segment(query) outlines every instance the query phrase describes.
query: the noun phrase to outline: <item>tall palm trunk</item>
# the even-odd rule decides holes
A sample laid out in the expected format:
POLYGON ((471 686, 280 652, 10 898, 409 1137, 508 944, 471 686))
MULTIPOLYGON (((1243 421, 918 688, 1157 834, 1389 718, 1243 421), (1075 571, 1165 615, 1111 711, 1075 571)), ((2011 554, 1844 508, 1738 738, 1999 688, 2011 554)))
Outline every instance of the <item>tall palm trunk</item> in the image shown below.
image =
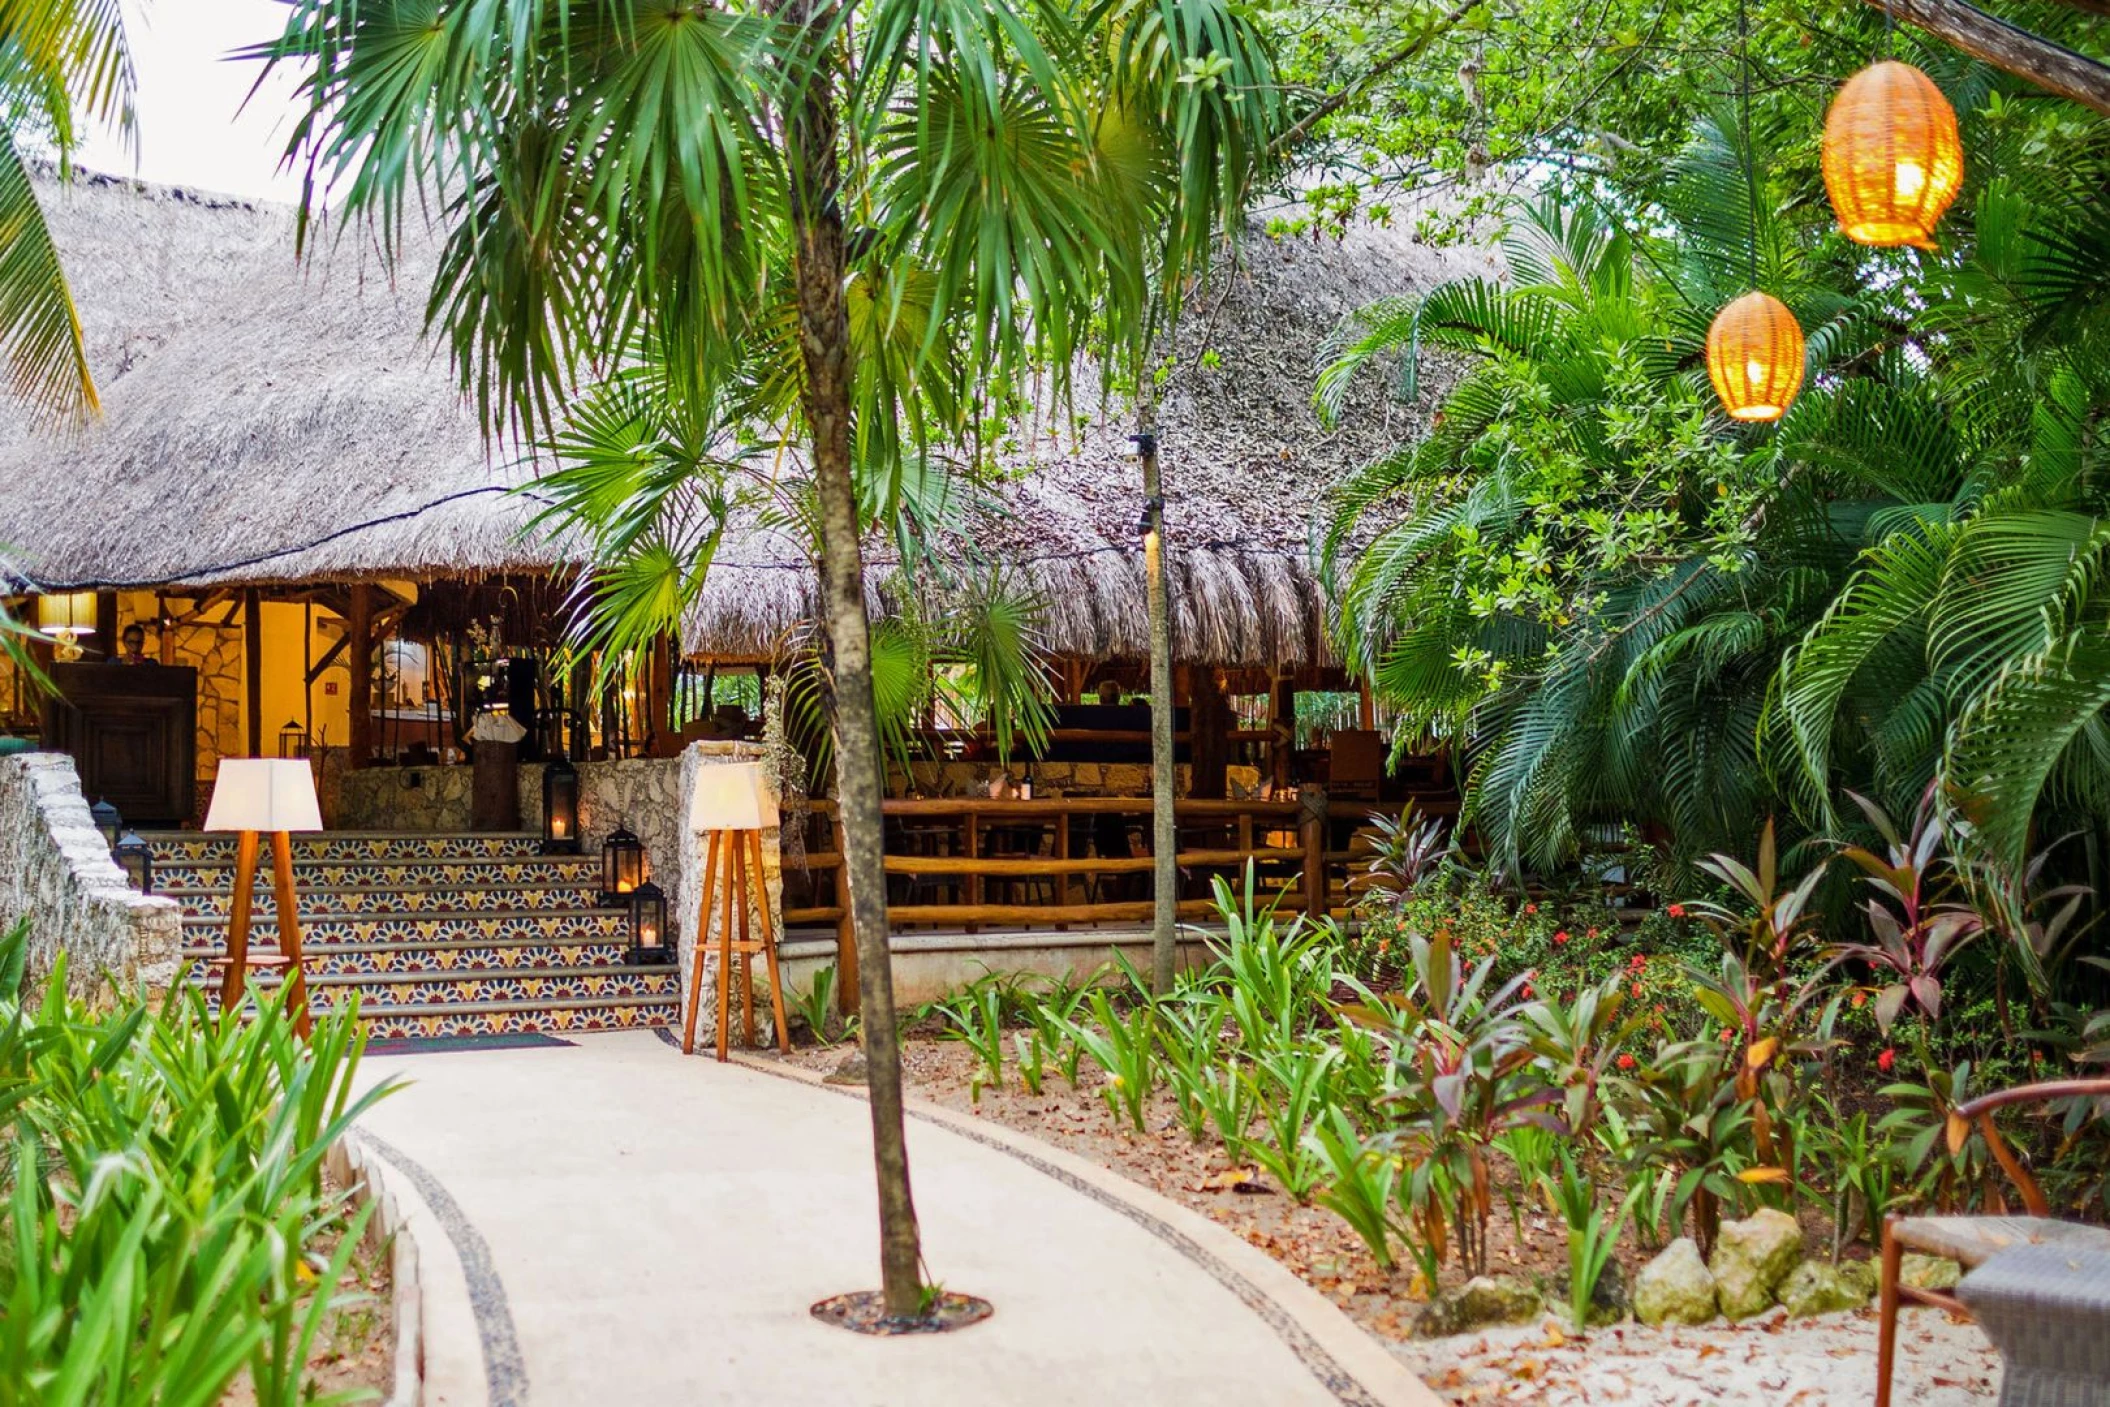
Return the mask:
POLYGON ((1143 429, 1136 436, 1140 453, 1148 529, 1144 541, 1150 663, 1154 884, 1152 960, 1152 988, 1160 997, 1171 992, 1176 965, 1177 885, 1176 768, 1174 742, 1175 709, 1162 495, 1154 417, 1145 405, 1143 429))
POLYGON ((823 612, 830 654, 836 766, 855 940, 879 1201, 883 1294, 888 1317, 913 1318, 922 1307, 919 1237, 911 1193, 905 1138, 900 1059, 888 947, 882 833, 883 773, 872 678, 857 505, 851 463, 851 351, 844 292, 847 268, 841 211, 837 116, 825 45, 835 22, 836 0, 788 0, 783 16, 809 36, 806 58, 815 64, 785 128, 785 151, 792 175, 799 337, 806 378, 805 403, 821 526, 823 612))

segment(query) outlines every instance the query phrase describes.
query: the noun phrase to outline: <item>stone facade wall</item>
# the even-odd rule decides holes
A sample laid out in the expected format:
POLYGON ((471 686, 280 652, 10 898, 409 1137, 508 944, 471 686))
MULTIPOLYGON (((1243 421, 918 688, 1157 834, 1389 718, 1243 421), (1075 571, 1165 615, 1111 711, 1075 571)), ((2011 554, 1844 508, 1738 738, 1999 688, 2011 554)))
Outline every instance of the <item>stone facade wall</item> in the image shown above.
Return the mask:
POLYGON ((124 986, 166 987, 175 978, 181 947, 180 907, 170 899, 142 894, 131 888, 90 815, 72 758, 55 752, 0 757, 0 927, 9 927, 25 916, 30 920, 29 980, 34 983, 50 972, 60 952, 66 953, 70 986, 80 993, 92 992, 108 976, 124 986))
MULTIPOLYGON (((336 784, 334 805, 325 808, 326 823, 333 829, 426 832, 464 832, 470 829, 473 768, 467 765, 423 767, 375 767, 345 772, 336 784)), ((539 766, 535 770, 536 824, 539 828, 539 766)))
MULTIPOLYGON (((198 807, 202 816, 221 757, 248 755, 242 712, 246 683, 243 661, 243 634, 238 622, 232 626, 182 625, 170 629, 171 664, 193 667, 197 672, 196 717, 196 766, 198 807)), ((158 628, 148 632, 147 648, 150 655, 158 649, 158 628)), ((121 604, 120 628, 138 622, 121 604)))
MULTIPOLYGON (((712 740, 693 743, 680 754, 675 839, 680 849, 680 891, 696 902, 701 896, 706 855, 706 837, 688 833, 679 820, 686 817, 698 774, 703 767, 735 762, 762 762, 765 756, 760 744, 744 741, 712 740)), ((696 1037, 699 1048, 716 1039, 717 962, 715 948, 721 931, 722 901, 714 902, 701 936, 707 942, 696 1037)), ((770 907, 771 931, 782 939, 782 866, 779 830, 772 828, 762 831, 763 892, 770 907)), ((681 1009, 685 1016, 691 996, 690 982, 698 925, 692 916, 674 926, 680 942, 681 1009)), ((766 994, 767 966, 759 955, 754 962, 758 1038, 765 1044, 773 1040, 771 1010, 766 994)), ((758 936, 761 917, 751 895, 748 924, 749 932, 758 936)), ((733 1006, 734 1040, 741 1038, 736 987, 733 1006)), ((734 932, 737 937, 740 920, 734 918, 734 932)), ((670 891, 670 908, 674 887, 660 881, 670 891)))

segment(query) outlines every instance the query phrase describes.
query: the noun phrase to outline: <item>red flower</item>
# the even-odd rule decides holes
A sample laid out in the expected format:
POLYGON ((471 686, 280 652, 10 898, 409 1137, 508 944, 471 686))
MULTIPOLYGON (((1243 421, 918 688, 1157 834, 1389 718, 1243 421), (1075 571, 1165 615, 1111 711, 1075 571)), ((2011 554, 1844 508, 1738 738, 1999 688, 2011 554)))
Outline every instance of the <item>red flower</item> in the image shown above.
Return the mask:
POLYGON ((1537 905, 1533 902, 1527 902, 1522 911, 1527 916, 1537 914, 1537 905))
POLYGON ((1636 1063, 1635 1058, 1631 1053, 1620 1053, 1617 1062, 1618 1067, 1623 1070, 1632 1070, 1636 1063))
POLYGON ((1885 1073, 1891 1072, 1895 1066, 1896 1056, 1895 1048, 1885 1048, 1877 1057, 1878 1069, 1885 1073))
POLYGON ((1564 945, 1569 941, 1570 935, 1564 930, 1558 930, 1553 935, 1553 942, 1558 945, 1564 945))
POLYGON ((1631 995, 1635 998, 1641 998, 1644 994, 1644 989, 1642 983, 1636 982, 1631 986, 1631 995))
POLYGON ((1521 996, 1525 999, 1531 999, 1533 996, 1533 986, 1527 982, 1521 989, 1521 996))
POLYGON ((1853 1008, 1858 1009, 1866 1005, 1867 995, 1864 990, 1856 990, 1853 995, 1851 1003, 1853 1008))
POLYGON ((1686 908, 1681 904, 1673 903, 1668 906, 1666 911, 1672 919, 1681 919, 1686 917, 1686 908))
POLYGON ((1586 932, 1586 937, 1590 939, 1597 939, 1600 935, 1600 930, 1595 927, 1591 927, 1586 932))
POLYGON ((1636 953, 1630 960, 1629 966, 1631 971, 1639 973, 1645 969, 1647 959, 1645 955, 1636 953))

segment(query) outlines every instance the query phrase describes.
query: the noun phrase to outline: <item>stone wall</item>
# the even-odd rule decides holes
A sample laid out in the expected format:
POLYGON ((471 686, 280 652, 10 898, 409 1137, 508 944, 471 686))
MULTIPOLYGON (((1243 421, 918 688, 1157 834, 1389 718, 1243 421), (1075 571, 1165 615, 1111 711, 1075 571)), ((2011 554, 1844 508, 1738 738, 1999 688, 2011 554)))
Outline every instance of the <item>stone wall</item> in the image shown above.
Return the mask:
POLYGON ((94 990, 107 975, 125 986, 166 987, 175 977, 181 945, 180 907, 170 899, 142 894, 131 888, 92 821, 72 758, 55 752, 0 757, 0 926, 9 927, 25 916, 30 920, 29 979, 35 983, 50 971, 61 951, 66 954, 70 986, 82 994, 94 990))
MULTIPOLYGON (((764 761, 762 746, 746 741, 710 740, 693 743, 680 754, 675 836, 680 852, 680 892, 700 900, 706 856, 706 837, 690 834, 678 821, 686 816, 698 774, 703 767, 728 763, 764 761)), ((702 935, 707 944, 696 1037, 699 1048, 716 1040, 717 961, 715 949, 721 930, 723 901, 714 901, 702 935)), ((772 828, 762 831, 763 890, 770 908, 771 931, 782 939, 782 874, 779 830, 772 828)), ((690 982, 698 924, 691 918, 674 926, 680 941, 680 979, 684 1017, 691 997, 690 982)), ((773 1040, 770 1004, 766 996, 767 966, 759 955, 754 961, 758 1037, 764 1045, 773 1040)), ((749 904, 748 932, 759 936, 761 919, 756 901, 749 904)), ((736 988, 733 1008, 734 1040, 742 1036, 736 988)), ((734 935, 739 933, 739 919, 734 917, 734 935)))

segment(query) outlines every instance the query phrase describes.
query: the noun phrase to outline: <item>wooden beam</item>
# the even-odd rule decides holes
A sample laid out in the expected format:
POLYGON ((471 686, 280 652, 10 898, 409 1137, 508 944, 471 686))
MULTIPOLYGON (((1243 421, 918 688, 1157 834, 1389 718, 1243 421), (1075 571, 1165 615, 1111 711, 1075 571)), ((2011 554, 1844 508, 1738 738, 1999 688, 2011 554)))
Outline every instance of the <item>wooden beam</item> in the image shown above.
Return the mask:
POLYGON ((243 613, 247 752, 250 757, 262 756, 263 723, 261 713, 262 655, 261 607, 260 597, 256 588, 248 588, 243 592, 241 604, 243 613))
POLYGON ((2048 91, 2110 116, 2110 67, 1990 15, 1963 0, 1865 0, 1872 6, 1922 29, 1974 57, 2034 83, 2048 91))
POLYGON ((347 667, 350 673, 348 707, 348 737, 349 767, 356 769, 369 765, 373 751, 372 676, 373 615, 371 588, 363 582, 351 586, 345 639, 348 653, 347 667))

